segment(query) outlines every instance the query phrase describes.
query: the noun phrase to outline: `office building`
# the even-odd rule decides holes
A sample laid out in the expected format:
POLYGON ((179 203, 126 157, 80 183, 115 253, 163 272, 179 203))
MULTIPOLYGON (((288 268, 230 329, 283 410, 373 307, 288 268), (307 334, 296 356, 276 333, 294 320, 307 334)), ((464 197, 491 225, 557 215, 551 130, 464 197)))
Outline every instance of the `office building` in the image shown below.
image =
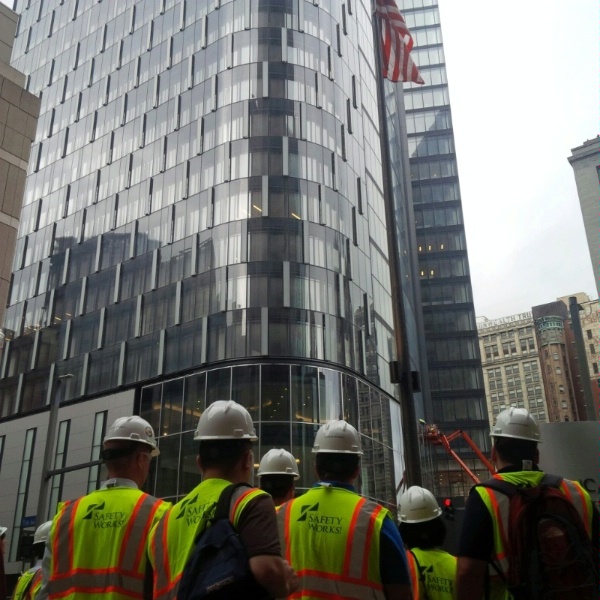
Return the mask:
POLYGON ((496 416, 503 410, 511 406, 528 409, 540 423, 547 421, 547 409, 533 318, 531 312, 527 312, 495 319, 489 319, 478 316, 477 323, 487 402, 488 419, 491 427, 495 421, 496 416))
POLYGON ((599 368, 600 332, 599 320, 600 312, 600 304, 598 300, 588 300, 579 301, 579 315, 582 333, 583 348, 585 353, 590 383, 590 391, 592 399, 592 406, 587 406, 587 420, 600 420, 600 378, 599 368))
POLYGON ((564 302, 558 301, 532 307, 532 311, 535 324, 537 343, 540 349, 540 359, 548 409, 548 422, 580 420, 578 407, 581 391, 577 379, 578 373, 573 371, 573 348, 574 342, 569 334, 570 329, 568 309, 564 302))
MULTIPOLYGON (((9 291, 14 251, 25 184, 25 180, 31 145, 34 138, 39 108, 39 100, 32 94, 24 90, 26 79, 24 75, 10 66, 10 59, 17 22, 17 15, 4 5, 0 3, 0 325, 2 322, 9 291)), ((0 330, 0 357, 4 343, 4 335, 0 330)))
POLYGON ((577 188, 586 235, 592 267, 596 283, 596 290, 600 293, 599 267, 600 261, 600 249, 598 231, 598 214, 600 171, 600 135, 595 138, 587 141, 582 145, 571 150, 572 154, 568 159, 573 169, 577 188))
MULTIPOLYGON (((402 0, 398 3, 413 35, 415 47, 412 53, 425 82, 424 86, 405 84, 405 104, 418 254, 423 320, 426 339, 431 401, 426 400, 426 420, 436 424, 447 434, 457 429, 465 430, 483 452, 489 451, 489 429, 483 380, 464 226, 450 103, 438 2, 434 0, 402 0)), ((436 473, 435 490, 438 495, 465 496, 473 483, 454 461, 439 449, 435 456, 436 473)), ((471 469, 486 474, 482 464, 466 444, 457 443, 457 450, 471 469)))
POLYGON ((70 498, 96 488, 101 474, 96 463, 105 428, 115 417, 136 412, 151 422, 159 436, 161 453, 147 487, 154 494, 176 501, 198 481, 193 434, 200 413, 213 400, 231 398, 245 405, 257 424, 260 441, 256 457, 272 447, 286 447, 300 460, 300 488, 313 484, 311 447, 319 423, 343 416, 360 429, 364 452, 360 491, 394 508, 404 479, 403 427, 398 389, 390 376, 394 339, 370 0, 325 3, 273 0, 194 2, 190 0, 17 0, 19 23, 12 64, 27 75, 29 92, 41 96, 40 122, 33 147, 4 331, 9 339, 0 374, 0 521, 10 525, 9 568, 15 570, 19 535, 37 506, 49 405, 60 403, 56 441, 47 445, 52 458, 50 499, 42 511, 50 516, 60 498, 70 498))

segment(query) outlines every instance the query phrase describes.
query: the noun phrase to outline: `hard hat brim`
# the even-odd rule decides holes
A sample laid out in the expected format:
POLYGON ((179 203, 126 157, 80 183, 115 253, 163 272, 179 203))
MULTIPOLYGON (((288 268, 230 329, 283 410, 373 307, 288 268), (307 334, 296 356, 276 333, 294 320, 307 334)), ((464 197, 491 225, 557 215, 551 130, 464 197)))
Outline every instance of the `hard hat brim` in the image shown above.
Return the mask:
POLYGON ((354 451, 350 450, 341 450, 325 449, 321 449, 317 447, 313 447, 312 452, 314 455, 319 453, 324 454, 344 454, 359 455, 363 455, 363 451, 361 450, 354 451))
POLYGON ((243 440, 247 440, 253 442, 258 441, 258 437, 255 435, 250 435, 246 434, 239 436, 209 435, 200 434, 202 435, 195 435, 193 440, 197 442, 206 441, 212 441, 243 440))
POLYGON ((258 472, 257 475, 258 477, 267 476, 285 476, 292 477, 296 480, 300 478, 300 475, 297 473, 293 473, 278 471, 264 471, 262 472, 258 472))
POLYGON ((497 433, 491 432, 489 437, 496 438, 506 438, 519 439, 536 443, 542 443, 541 436, 537 439, 525 436, 513 435, 514 434, 497 433))
POLYGON ((151 448, 151 456, 156 457, 160 455, 160 451, 158 447, 144 440, 136 439, 132 439, 131 437, 127 437, 123 436, 124 437, 113 437, 104 440, 105 442, 114 441, 123 441, 132 442, 138 444, 142 444, 151 448))

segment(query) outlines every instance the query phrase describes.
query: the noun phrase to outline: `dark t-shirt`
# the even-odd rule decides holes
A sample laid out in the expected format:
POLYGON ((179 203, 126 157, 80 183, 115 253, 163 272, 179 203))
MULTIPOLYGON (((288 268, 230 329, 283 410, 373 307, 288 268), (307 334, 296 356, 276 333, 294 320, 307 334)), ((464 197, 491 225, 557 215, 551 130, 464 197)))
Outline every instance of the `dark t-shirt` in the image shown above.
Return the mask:
MULTIPOLYGON (((464 521, 459 543, 458 556, 485 561, 490 560, 494 552, 494 537, 492 517, 480 495, 472 488, 465 506, 464 521)), ((597 508, 593 503, 592 530, 592 542, 598 550, 599 538, 599 516, 597 508)), ((501 474, 520 470, 512 467, 507 467, 497 471, 501 474)))
POLYGON ((274 505, 271 497, 265 494, 252 499, 247 505, 240 516, 237 529, 240 537, 248 553, 249 558, 261 555, 281 556, 281 552, 274 505))

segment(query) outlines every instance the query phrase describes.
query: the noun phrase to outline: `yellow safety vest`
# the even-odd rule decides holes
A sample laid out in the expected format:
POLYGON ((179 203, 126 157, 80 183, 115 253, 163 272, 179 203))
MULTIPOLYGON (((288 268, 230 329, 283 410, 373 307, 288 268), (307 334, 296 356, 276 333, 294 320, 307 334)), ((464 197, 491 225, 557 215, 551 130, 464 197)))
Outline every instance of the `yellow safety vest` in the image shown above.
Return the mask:
MULTIPOLYGON (((492 518, 494 539, 494 560, 505 574, 508 569, 508 556, 507 558, 509 514, 510 499, 503 493, 478 485, 475 489, 480 496, 492 518)), ((588 494, 580 484, 574 481, 563 479, 559 489, 573 504, 582 518, 586 531, 591 539, 593 509, 591 500, 588 494)), ((503 480, 515 485, 538 486, 545 474, 541 471, 520 471, 493 475, 494 478, 503 480)), ((489 571, 491 600, 508 600, 513 597, 507 590, 502 580, 498 575, 494 568, 490 566, 489 571)))
POLYGON ((148 532, 170 505, 135 488, 117 487, 101 489, 76 500, 63 503, 54 518, 50 535, 52 554, 48 587, 49 600, 128 600, 142 598, 145 570, 145 543, 148 532))
MULTIPOLYGON (((195 488, 182 500, 167 511, 164 517, 151 531, 148 539, 147 550, 150 562, 153 568, 153 600, 164 600, 176 598, 184 568, 193 551, 197 537, 206 529, 209 520, 214 515, 219 496, 231 482, 221 479, 212 478, 204 481, 195 488)), ((240 518, 249 501, 259 496, 268 494, 260 489, 244 487, 235 490, 232 499, 230 519, 236 528, 240 518)))
POLYGON ((423 600, 426 596, 430 600, 453 600, 456 586, 457 558, 442 549, 433 549, 425 550, 417 548, 413 548, 407 552, 407 556, 413 591, 413 600, 423 600))
POLYGON ((380 534, 383 523, 389 512, 381 506, 343 488, 327 486, 317 486, 298 498, 283 504, 277 514, 280 537, 287 561, 291 564, 300 579, 300 590, 288 597, 293 599, 318 600, 325 598, 370 599, 385 599, 380 572, 380 534))
POLYGON ((21 575, 16 585, 12 596, 12 600, 33 600, 39 591, 42 581, 42 574, 41 565, 30 569, 21 575))

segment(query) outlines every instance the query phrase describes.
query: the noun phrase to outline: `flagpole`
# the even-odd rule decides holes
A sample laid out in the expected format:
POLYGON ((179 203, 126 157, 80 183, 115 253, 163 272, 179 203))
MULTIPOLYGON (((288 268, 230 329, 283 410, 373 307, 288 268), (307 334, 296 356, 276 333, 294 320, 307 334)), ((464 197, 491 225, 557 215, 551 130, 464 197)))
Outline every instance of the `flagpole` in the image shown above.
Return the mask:
POLYGON ((381 51, 381 33, 380 20, 376 13, 374 0, 371 1, 371 9, 375 55, 378 112, 379 117, 381 156, 389 258, 392 293, 392 303, 397 361, 400 368, 399 386, 406 475, 405 480, 407 487, 413 485, 422 485, 421 469, 417 423, 413 394, 410 362, 405 325, 405 314, 400 275, 400 263, 398 237, 394 205, 392 180, 390 166, 389 139, 386 115, 385 92, 381 51))

